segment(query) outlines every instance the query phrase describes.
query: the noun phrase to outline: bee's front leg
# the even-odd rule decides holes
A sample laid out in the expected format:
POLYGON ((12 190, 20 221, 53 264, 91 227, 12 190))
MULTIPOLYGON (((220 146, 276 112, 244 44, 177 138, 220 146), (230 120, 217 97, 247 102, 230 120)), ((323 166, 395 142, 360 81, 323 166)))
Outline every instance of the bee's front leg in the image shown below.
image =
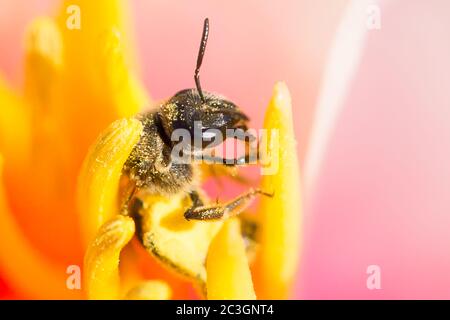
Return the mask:
POLYGON ((129 215, 130 208, 129 207, 138 190, 138 189, 135 183, 130 181, 127 177, 126 181, 126 185, 123 181, 125 180, 123 177, 121 183, 125 184, 125 186, 121 188, 121 190, 119 200, 119 213, 123 215, 129 215))
POLYGON ((203 206, 204 205, 198 192, 194 190, 189 193, 192 203, 192 207, 189 209, 191 209, 203 206))
POLYGON ((267 196, 274 196, 259 189, 250 189, 249 191, 226 203, 222 204, 217 203, 213 205, 206 205, 196 206, 194 202, 192 207, 187 210, 184 215, 187 220, 195 219, 193 220, 215 220, 226 219, 235 216, 239 214, 247 208, 251 203, 254 198, 259 194, 267 196))
POLYGON ((218 164, 231 167, 238 166, 247 165, 256 163, 256 159, 250 159, 248 155, 246 155, 236 158, 232 159, 228 159, 221 157, 206 155, 202 154, 204 155, 201 155, 195 156, 195 160, 198 161, 203 161, 208 164, 218 164))

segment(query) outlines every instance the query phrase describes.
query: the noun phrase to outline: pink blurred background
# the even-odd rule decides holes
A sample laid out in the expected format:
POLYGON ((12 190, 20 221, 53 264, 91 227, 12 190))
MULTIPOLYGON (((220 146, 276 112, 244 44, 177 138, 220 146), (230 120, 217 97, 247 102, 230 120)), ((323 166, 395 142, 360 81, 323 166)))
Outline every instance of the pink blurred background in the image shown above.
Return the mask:
MULTIPOLYGON (((274 83, 279 80, 286 81, 292 93, 295 123, 305 195, 303 249, 295 298, 356 299, 450 298, 450 10, 450 2, 443 0, 399 0, 395 1, 335 0, 269 1, 175 2, 159 0, 130 0, 134 12, 137 41, 143 80, 153 98, 162 99, 183 88, 193 86, 192 78, 202 21, 207 15, 211 21, 211 33, 202 73, 202 82, 205 89, 222 93, 240 105, 251 115, 254 125, 259 126, 274 83), (367 266, 379 265, 381 272, 381 290, 369 290, 366 286, 367 266), (367 7, 376 4, 381 12, 381 29, 369 30, 365 24, 368 17, 367 7)), ((22 37, 26 24, 35 16, 52 13, 55 1, 20 0, 16 1, 0 0, 0 71, 12 83, 20 87, 22 79, 22 37)))

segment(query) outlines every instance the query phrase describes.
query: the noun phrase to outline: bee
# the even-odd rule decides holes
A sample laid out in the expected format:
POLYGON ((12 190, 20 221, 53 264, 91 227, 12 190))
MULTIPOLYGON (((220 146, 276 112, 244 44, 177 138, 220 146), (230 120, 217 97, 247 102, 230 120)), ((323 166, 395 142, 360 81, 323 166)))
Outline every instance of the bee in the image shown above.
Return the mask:
POLYGON ((225 136, 227 129, 234 129, 238 133, 234 135, 234 139, 243 140, 247 145, 256 138, 250 134, 246 134, 249 118, 236 104, 219 95, 203 91, 201 87, 199 74, 206 48, 209 32, 209 21, 206 17, 204 24, 194 77, 196 88, 181 90, 161 105, 155 110, 142 113, 137 116, 143 125, 143 132, 139 141, 133 149, 123 168, 123 176, 127 177, 131 186, 123 206, 123 211, 127 211, 130 199, 134 198, 138 191, 169 197, 182 192, 189 196, 192 204, 184 213, 185 219, 204 220, 217 220, 237 215, 243 211, 258 194, 269 195, 258 189, 251 189, 232 200, 226 203, 205 204, 199 192, 199 187, 196 182, 199 172, 198 160, 233 167, 248 164, 248 155, 232 159, 204 155, 203 151, 222 142, 221 137, 225 136), (179 163, 172 161, 172 152, 177 142, 172 139, 173 133, 181 128, 189 133, 191 138, 182 151, 189 156, 192 161, 188 163, 179 163), (196 139, 201 139, 202 143, 199 149, 194 147, 196 139), (212 137, 210 128, 223 134, 212 137), (201 124, 201 128, 196 128, 197 123, 201 124), (208 144, 206 140, 214 142, 208 144))

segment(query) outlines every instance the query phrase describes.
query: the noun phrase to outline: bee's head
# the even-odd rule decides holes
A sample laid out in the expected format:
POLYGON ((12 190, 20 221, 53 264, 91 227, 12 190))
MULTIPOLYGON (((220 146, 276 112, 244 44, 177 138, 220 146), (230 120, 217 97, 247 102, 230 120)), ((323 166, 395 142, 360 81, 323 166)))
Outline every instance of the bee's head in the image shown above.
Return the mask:
POLYGON ((199 73, 206 47, 209 31, 209 21, 206 17, 204 24, 194 77, 196 85, 196 89, 189 89, 183 90, 174 95, 169 101, 162 106, 158 114, 164 133, 167 138, 172 138, 176 130, 181 130, 190 134, 191 141, 190 145, 203 147, 216 145, 222 142, 228 137, 229 129, 234 129, 233 134, 233 138, 247 141, 252 141, 257 139, 251 135, 246 134, 248 117, 233 103, 220 96, 202 91, 199 77, 199 73))
POLYGON ((191 144, 199 143, 194 141, 200 141, 203 148, 207 146, 213 146, 222 142, 233 133, 233 138, 243 140, 253 140, 253 136, 246 134, 247 128, 248 117, 233 103, 220 96, 212 94, 207 92, 203 92, 203 100, 196 89, 187 89, 179 92, 161 107, 159 114, 165 134, 170 138, 176 129, 189 133, 191 140, 191 144))

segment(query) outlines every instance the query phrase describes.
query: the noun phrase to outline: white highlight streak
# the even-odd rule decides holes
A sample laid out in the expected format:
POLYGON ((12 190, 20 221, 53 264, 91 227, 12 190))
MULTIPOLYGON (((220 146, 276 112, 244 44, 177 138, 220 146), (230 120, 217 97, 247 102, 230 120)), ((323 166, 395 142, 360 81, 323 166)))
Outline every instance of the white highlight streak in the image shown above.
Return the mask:
POLYGON ((313 125, 305 161, 305 180, 307 196, 313 194, 319 171, 322 165, 323 160, 328 143, 338 117, 343 108, 344 100, 347 95, 348 90, 359 64, 364 48, 367 33, 366 22, 367 17, 366 10, 368 6, 375 2, 372 0, 352 0, 347 7, 339 26, 332 44, 325 69, 325 72, 319 95, 318 104, 316 108, 313 125))

